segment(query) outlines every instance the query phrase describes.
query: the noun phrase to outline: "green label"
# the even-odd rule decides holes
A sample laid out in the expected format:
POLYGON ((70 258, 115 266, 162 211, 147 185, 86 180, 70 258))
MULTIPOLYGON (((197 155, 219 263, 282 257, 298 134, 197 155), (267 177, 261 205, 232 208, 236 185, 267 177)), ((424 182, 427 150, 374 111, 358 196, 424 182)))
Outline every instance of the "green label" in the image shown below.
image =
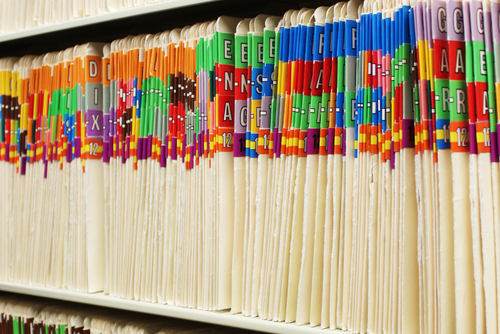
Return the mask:
POLYGON ((436 118, 445 120, 450 118, 450 98, 449 79, 435 79, 435 98, 436 118))
POLYGON ((347 128, 351 128, 354 127, 355 123, 356 110, 355 106, 356 100, 356 93, 353 91, 348 91, 346 92, 345 93, 345 108, 344 121, 347 128))
POLYGON ((238 68, 244 68, 248 66, 248 40, 247 36, 235 36, 235 67, 238 68))
POLYGON ((234 34, 218 32, 218 46, 219 44, 218 53, 218 60, 219 64, 230 65, 235 65, 234 48, 234 34))
POLYGON ((468 121, 467 96, 466 83, 463 81, 450 80, 449 84, 450 96, 450 121, 468 121))

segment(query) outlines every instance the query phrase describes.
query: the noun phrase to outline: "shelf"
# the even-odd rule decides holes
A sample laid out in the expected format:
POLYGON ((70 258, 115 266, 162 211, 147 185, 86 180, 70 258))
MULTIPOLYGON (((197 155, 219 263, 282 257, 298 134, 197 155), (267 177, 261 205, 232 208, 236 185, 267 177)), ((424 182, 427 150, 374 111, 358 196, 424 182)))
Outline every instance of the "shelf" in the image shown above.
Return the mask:
POLYGON ((323 330, 319 327, 312 328, 308 325, 299 326, 294 323, 290 324, 268 321, 257 318, 246 317, 240 314, 233 315, 226 311, 211 312, 146 302, 122 299, 99 293, 92 294, 73 292, 60 289, 54 289, 27 285, 7 282, 0 282, 0 291, 10 292, 79 303, 131 311, 195 321, 264 332, 289 334, 300 333, 324 333, 341 334, 346 332, 339 330, 332 331, 328 329, 323 330))
POLYGON ((220 1, 218 0, 169 0, 164 2, 110 12, 88 17, 81 18, 65 22, 38 27, 21 31, 3 34, 0 34, 0 43, 7 41, 40 35, 53 32, 96 24, 106 22, 152 13, 155 13, 159 11, 171 10, 184 7, 206 3, 220 1))
POLYGON ((259 14, 282 15, 289 9, 294 8, 299 9, 304 7, 313 8, 322 5, 330 5, 338 0, 287 0, 169 0, 164 2, 127 9, 69 21, 6 34, 0 34, 0 57, 32 55, 39 55, 47 52, 60 51, 70 47, 88 42, 108 42, 131 35, 146 34, 152 34, 201 22, 213 20, 222 15, 241 17, 254 17, 259 14))

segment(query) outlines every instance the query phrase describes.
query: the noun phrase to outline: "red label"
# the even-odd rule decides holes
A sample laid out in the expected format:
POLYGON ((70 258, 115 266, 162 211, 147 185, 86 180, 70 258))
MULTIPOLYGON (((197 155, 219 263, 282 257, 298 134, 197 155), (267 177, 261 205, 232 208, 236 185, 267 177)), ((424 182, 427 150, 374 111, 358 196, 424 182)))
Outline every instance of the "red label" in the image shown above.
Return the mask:
POLYGON ((457 41, 449 41, 448 43, 449 59, 450 63, 449 64, 449 79, 454 80, 465 81, 465 43, 457 41))
POLYGON ((235 68, 234 87, 234 96, 236 100, 243 100, 247 99, 248 94, 247 75, 247 68, 235 68))
POLYGON ((436 39, 434 42, 434 63, 435 67, 434 71, 436 79, 448 79, 449 77, 450 61, 448 55, 449 55, 448 50, 448 41, 444 40, 436 39))
POLYGON ((234 65, 230 65, 218 64, 218 81, 217 92, 220 96, 225 95, 229 95, 234 96, 234 84, 235 80, 234 73, 235 72, 234 65))
POLYGON ((489 110, 490 106, 489 101, 490 100, 489 96, 486 82, 475 82, 475 92, 476 112, 477 122, 489 122, 489 110))
POLYGON ((234 126, 234 96, 219 96, 218 101, 218 127, 233 128, 234 126))

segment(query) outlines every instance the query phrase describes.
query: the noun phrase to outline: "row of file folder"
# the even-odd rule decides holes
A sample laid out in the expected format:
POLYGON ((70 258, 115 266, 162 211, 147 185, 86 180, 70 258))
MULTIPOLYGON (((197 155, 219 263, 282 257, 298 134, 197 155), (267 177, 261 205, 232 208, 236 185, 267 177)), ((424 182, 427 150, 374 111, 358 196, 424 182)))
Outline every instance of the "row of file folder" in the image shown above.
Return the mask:
POLYGON ((1 21, 0 26, 0 33, 10 33, 15 32, 77 20, 81 18, 94 16, 122 10, 132 9, 138 7, 172 0, 0 0, 1 21))
POLYGON ((242 333, 256 333, 256 332, 170 318, 153 316, 111 309, 107 309, 93 306, 75 304, 58 301, 9 294, 0 296, 0 333, 5 334, 74 334, 93 333, 114 334, 118 333, 133 334, 186 334, 191 333, 202 334, 231 333, 236 330, 242 333))
POLYGON ((102 291, 116 297, 208 310, 226 310, 252 317, 347 330, 358 333, 495 333, 499 332, 500 246, 499 113, 500 3, 488 0, 452 2, 438 1, 394 2, 349 0, 332 6, 288 11, 281 17, 262 15, 245 19, 222 16, 212 21, 150 35, 129 36, 106 45, 91 43, 44 55, 0 60, 1 125, 0 152, 1 209, 0 279, 85 292, 102 291))

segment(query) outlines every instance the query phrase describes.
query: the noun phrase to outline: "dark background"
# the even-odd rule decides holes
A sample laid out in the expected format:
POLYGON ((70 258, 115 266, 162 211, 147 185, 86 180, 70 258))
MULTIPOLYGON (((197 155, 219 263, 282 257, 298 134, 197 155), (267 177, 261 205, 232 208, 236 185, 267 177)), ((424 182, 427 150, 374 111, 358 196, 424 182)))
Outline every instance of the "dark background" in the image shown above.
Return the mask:
POLYGON ((13 56, 19 57, 30 54, 37 55, 53 51, 60 51, 70 47, 88 42, 108 42, 131 35, 136 35, 144 33, 150 33, 154 34, 175 28, 179 28, 196 23, 213 20, 222 15, 227 15, 239 17, 254 17, 259 14, 265 14, 282 16, 287 9, 314 8, 322 5, 330 6, 339 1, 333 0, 328 1, 322 0, 283 0, 279 1, 263 0, 222 0, 213 2, 174 9, 169 9, 141 15, 79 27, 8 41, 0 42, 0 57, 13 56))

